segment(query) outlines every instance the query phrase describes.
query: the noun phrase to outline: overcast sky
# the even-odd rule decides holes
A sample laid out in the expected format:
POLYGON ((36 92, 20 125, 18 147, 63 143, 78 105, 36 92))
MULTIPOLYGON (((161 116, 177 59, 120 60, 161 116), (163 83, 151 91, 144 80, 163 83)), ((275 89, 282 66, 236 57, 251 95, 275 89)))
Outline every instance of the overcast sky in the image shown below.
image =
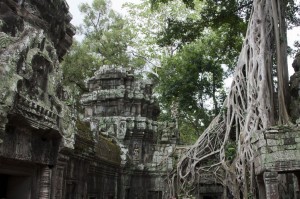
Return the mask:
MULTIPOLYGON (((82 3, 88 3, 90 4, 94 1, 92 0, 67 0, 68 3, 70 8, 70 11, 73 16, 72 24, 76 25, 76 26, 80 24, 82 22, 83 18, 78 8, 78 6, 82 3)), ((122 5, 127 2, 131 2, 136 3, 141 1, 139 0, 111 0, 112 4, 112 8, 117 11, 121 13, 125 11, 122 10, 122 5)))

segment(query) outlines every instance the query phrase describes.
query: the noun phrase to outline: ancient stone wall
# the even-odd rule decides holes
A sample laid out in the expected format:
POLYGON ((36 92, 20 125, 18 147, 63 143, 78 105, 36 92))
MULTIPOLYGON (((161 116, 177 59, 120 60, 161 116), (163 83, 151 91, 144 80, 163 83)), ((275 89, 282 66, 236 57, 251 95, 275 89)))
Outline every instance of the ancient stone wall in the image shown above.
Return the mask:
POLYGON ((8 126, 22 126, 46 132, 42 134, 51 137, 63 137, 64 146, 68 148, 73 148, 73 128, 70 116, 69 109, 63 104, 64 96, 64 92, 61 82, 62 77, 59 62, 71 44, 74 33, 74 27, 70 24, 71 16, 68 12, 68 6, 66 2, 62 0, 50 1, 22 1, 4 0, 0 2, 1 11, 0 18, 0 40, 1 44, 0 55, 0 75, 1 81, 0 90, 1 94, 0 99, 0 139, 3 142, 8 126))
POLYGON ((62 170, 60 168, 61 158, 60 151, 74 149, 74 139, 75 129, 70 110, 64 103, 64 92, 61 81, 62 75, 60 68, 60 62, 70 46, 75 30, 70 21, 72 17, 68 11, 68 4, 63 0, 54 0, 50 1, 36 0, 17 1, 13 0, 1 0, 0 5, 0 111, 0 182, 1 186, 0 193, 0 198, 55 198, 60 185, 59 176, 56 181, 56 174, 60 175, 62 170))
POLYGON ((299 149, 300 145, 300 132, 298 126, 278 126, 270 128, 265 131, 259 133, 254 136, 251 141, 254 147, 254 168, 259 184, 259 193, 260 197, 269 198, 295 198, 300 197, 299 192, 298 179, 299 181, 300 159, 299 149))
POLYGON ((75 29, 70 23, 72 17, 68 11, 68 6, 65 0, 0 0, 0 162, 0 198, 28 199, 33 198, 47 199, 54 198, 59 199, 63 198, 74 199, 84 198, 93 199, 142 198, 155 199, 164 197, 165 185, 163 180, 168 171, 174 166, 173 158, 168 158, 174 151, 178 136, 174 123, 157 124, 157 119, 159 112, 158 105, 152 93, 153 86, 150 81, 136 79, 131 71, 116 67, 103 67, 88 82, 89 93, 82 96, 82 102, 85 109, 85 121, 89 122, 89 127, 79 121, 75 122, 76 117, 64 102, 67 96, 62 84, 62 74, 60 63, 71 44, 75 29))
POLYGON ((65 178, 64 176, 65 187, 63 191, 63 198, 69 199, 86 198, 108 199, 113 198, 119 198, 120 193, 119 193, 121 164, 120 157, 120 149, 112 142, 102 137, 99 138, 98 143, 91 140, 79 133, 76 137, 75 148, 69 156, 65 169, 65 178))

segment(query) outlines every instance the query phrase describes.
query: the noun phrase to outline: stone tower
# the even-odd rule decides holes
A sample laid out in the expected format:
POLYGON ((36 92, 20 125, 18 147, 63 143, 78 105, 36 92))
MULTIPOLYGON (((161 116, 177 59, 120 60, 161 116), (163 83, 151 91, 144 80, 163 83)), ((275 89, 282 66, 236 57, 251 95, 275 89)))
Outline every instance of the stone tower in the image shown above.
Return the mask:
POLYGON ((166 190, 164 180, 164 176, 166 176, 168 171, 172 169, 174 163, 171 155, 175 150, 178 133, 177 132, 175 123, 170 122, 166 123, 158 123, 157 118, 159 114, 159 107, 152 93, 153 85, 150 81, 137 79, 131 70, 113 66, 106 66, 100 68, 93 77, 87 80, 87 85, 89 93, 83 95, 81 101, 84 107, 85 112, 84 120, 90 123, 95 143, 105 136, 113 140, 121 148, 121 160, 119 192, 119 198, 124 199, 163 198, 166 190))
POLYGON ((115 139, 119 144, 122 150, 122 164, 126 164, 127 160, 135 165, 143 167, 143 166, 151 161, 151 155, 153 152, 151 145, 156 140, 157 126, 157 119, 159 112, 159 108, 152 94, 153 85, 150 81, 138 80, 134 77, 133 72, 127 69, 110 66, 106 66, 99 69, 92 78, 88 79, 87 83, 89 91, 89 93, 82 96, 82 103, 85 109, 85 120, 90 122, 92 131, 93 131, 95 140, 96 140, 100 133, 115 139))

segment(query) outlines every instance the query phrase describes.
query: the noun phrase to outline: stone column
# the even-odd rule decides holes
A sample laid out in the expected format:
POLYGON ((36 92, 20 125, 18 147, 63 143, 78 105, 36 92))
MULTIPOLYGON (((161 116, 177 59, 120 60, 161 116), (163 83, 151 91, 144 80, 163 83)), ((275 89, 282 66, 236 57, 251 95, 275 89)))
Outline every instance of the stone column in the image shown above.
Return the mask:
POLYGON ((55 167, 52 171, 52 192, 51 199, 60 199, 64 198, 64 194, 66 190, 65 183, 65 175, 64 170, 67 165, 67 161, 70 159, 65 155, 61 154, 59 154, 56 166, 55 167))
POLYGON ((49 167, 47 166, 46 166, 41 169, 40 185, 39 198, 40 199, 50 199, 51 185, 51 171, 49 167))
POLYGON ((118 191, 119 187, 118 186, 118 173, 115 173, 115 178, 114 176, 115 184, 115 190, 114 199, 118 199, 118 193, 119 195, 118 191))
POLYGON ((278 180, 278 173, 276 172, 264 172, 263 176, 265 185, 266 193, 266 199, 278 199, 281 197, 279 197, 278 180))
POLYGON ((136 112, 137 116, 141 117, 141 102, 140 102, 138 103, 137 104, 137 111, 136 112))
POLYGON ((255 178, 257 179, 258 187, 259 199, 265 199, 266 197, 266 191, 264 182, 263 175, 259 175, 255 178))
POLYGON ((295 199, 300 199, 300 190, 299 192, 300 186, 300 172, 295 172, 294 175, 295 176, 294 179, 294 184, 295 194, 294 192, 295 199))

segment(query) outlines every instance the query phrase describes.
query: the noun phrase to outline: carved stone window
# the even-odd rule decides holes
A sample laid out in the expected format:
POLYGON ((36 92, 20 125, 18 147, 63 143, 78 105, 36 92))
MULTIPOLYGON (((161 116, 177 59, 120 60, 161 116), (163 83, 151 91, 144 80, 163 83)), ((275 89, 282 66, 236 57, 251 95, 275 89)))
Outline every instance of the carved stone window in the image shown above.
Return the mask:
POLYGON ((50 63, 44 58, 41 56, 37 55, 33 57, 32 62, 33 75, 32 80, 35 84, 36 82, 35 86, 38 86, 41 90, 45 92, 47 91, 48 79, 48 75, 51 71, 50 63))

